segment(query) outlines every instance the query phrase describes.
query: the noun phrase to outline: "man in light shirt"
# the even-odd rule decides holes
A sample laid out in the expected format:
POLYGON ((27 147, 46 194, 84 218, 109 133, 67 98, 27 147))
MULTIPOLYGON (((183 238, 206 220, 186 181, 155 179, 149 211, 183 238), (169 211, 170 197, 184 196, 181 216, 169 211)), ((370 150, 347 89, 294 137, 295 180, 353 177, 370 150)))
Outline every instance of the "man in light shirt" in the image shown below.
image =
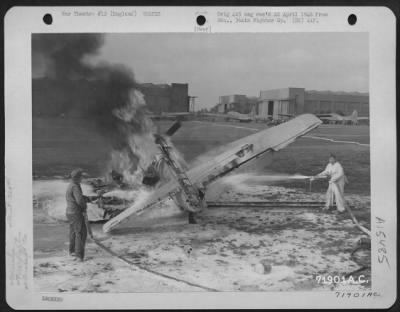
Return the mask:
POLYGON ((316 177, 330 177, 329 186, 326 195, 326 201, 325 210, 329 210, 334 204, 336 201, 336 205, 339 212, 340 213, 344 212, 346 205, 344 197, 344 186, 348 181, 344 173, 343 167, 341 165, 336 159, 335 155, 331 154, 329 158, 329 162, 324 171, 318 174, 316 177))

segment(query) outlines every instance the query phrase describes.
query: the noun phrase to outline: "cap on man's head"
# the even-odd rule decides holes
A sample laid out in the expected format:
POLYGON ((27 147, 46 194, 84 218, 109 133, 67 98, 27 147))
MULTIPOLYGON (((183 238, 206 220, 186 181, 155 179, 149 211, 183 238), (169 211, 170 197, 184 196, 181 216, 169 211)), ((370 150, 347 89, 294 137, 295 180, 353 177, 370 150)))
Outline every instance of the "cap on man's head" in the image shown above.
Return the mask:
POLYGON ((79 168, 76 168, 78 169, 74 169, 70 174, 70 176, 72 179, 76 178, 81 177, 85 174, 84 173, 83 169, 79 168))

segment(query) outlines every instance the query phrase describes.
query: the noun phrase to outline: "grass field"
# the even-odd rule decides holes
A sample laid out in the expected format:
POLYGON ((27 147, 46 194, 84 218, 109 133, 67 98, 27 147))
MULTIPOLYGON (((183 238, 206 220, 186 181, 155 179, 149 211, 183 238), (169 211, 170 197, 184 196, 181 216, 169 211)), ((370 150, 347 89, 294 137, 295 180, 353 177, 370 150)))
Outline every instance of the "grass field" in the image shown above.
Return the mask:
MULTIPOLYGON (((343 166, 350 182, 346 188, 346 192, 365 195, 370 195, 370 165, 369 126, 362 126, 322 125, 307 136, 327 138, 339 141, 352 141, 367 145, 361 145, 327 141, 308 137, 301 138, 281 151, 261 158, 250 166, 251 170, 259 172, 272 174, 276 173, 314 175, 323 170, 326 165, 329 154, 334 152, 343 166)), ((108 144, 95 130, 94 124, 89 121, 81 119, 51 118, 53 119, 33 118, 33 177, 67 176, 73 167, 81 167, 88 171, 92 177, 104 174, 104 168, 107 161, 110 148, 108 144)), ((257 123, 223 122, 219 123, 194 121, 183 122, 182 128, 173 136, 173 141, 188 163, 194 161, 196 157, 214 148, 251 134, 266 127, 265 123, 257 123)), ((281 181, 278 185, 302 188, 308 188, 308 184, 301 182, 291 183, 281 181)), ((326 188, 326 182, 321 181, 313 183, 313 191, 323 192, 326 188)), ((169 121, 160 121, 156 123, 161 131, 165 131, 173 122, 169 121)))

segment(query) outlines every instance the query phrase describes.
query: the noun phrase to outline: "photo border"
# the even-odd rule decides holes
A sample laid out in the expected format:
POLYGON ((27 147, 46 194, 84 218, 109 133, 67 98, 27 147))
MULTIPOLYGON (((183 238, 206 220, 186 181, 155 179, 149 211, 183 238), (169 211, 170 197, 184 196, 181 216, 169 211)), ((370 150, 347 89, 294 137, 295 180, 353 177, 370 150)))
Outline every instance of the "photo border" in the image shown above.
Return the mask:
MULTIPOLYGON (((191 293, 157 294, 159 301, 155 302, 153 294, 57 294, 64 299, 60 302, 42 301, 43 293, 34 294, 29 291, 33 286, 33 269, 27 280, 28 290, 23 286, 12 286, 7 278, 7 303, 14 308, 38 308, 47 309, 58 308, 132 308, 132 302, 139 308, 327 308, 388 308, 395 302, 397 289, 396 244, 397 224, 393 224, 393 209, 396 214, 396 176, 393 170, 396 166, 396 130, 395 67, 395 16, 388 8, 335 8, 320 7, 322 10, 332 12, 333 17, 329 17, 329 25, 319 25, 319 31, 338 31, 337 29, 348 31, 348 27, 338 23, 351 12, 363 17, 350 31, 368 31, 370 35, 370 76, 371 164, 371 231, 376 237, 382 230, 388 238, 387 243, 388 257, 393 265, 389 270, 380 265, 377 257, 378 245, 376 240, 372 240, 372 266, 373 284, 379 296, 363 298, 332 298, 332 294, 313 294, 316 292, 274 293, 209 293, 205 294, 191 293), (383 229, 375 222, 377 216, 387 221, 383 229), (379 103, 385 103, 385 111, 381 110, 379 103), (115 298, 118 298, 118 306, 115 306, 115 298), (289 307, 287 296, 291 296, 289 307), (112 297, 114 302, 110 303, 112 297)), ((6 247, 10 247, 21 232, 23 242, 21 249, 28 253, 27 267, 33 268, 33 237, 26 234, 32 233, 32 220, 26 220, 27 214, 22 210, 32 198, 32 161, 31 122, 31 109, 30 40, 31 32, 49 32, 49 28, 40 22, 43 12, 63 10, 57 7, 43 8, 44 7, 24 8, 20 7, 9 10, 4 18, 5 28, 5 165, 7 215, 6 219, 6 247), (18 93, 11 91, 17 86, 23 86, 23 91, 18 93), (14 161, 17 155, 20 159, 23 150, 24 161, 18 163, 14 161), (24 126, 16 129, 16 124, 24 126)), ((197 13, 205 9, 196 7, 173 8, 164 8, 170 16, 186 16, 179 21, 184 25, 174 25, 173 19, 165 20, 174 32, 192 32, 193 21, 197 13)), ((70 32, 77 28, 80 32, 101 31, 98 24, 93 19, 92 26, 82 20, 73 23, 64 21, 54 25, 50 32, 58 32, 67 27, 70 32)), ((111 24, 107 22, 100 26, 119 32, 126 32, 127 27, 134 27, 135 23, 127 25, 124 21, 116 20, 111 24)), ((241 25, 241 32, 254 32, 259 30, 241 25)), ((149 32, 155 31, 160 24, 147 25, 149 32)), ((281 32, 282 28, 271 27, 268 32, 274 31, 281 32)), ((211 32, 221 29, 213 24, 211 32)), ((10 257, 7 256, 6 265, 10 267, 10 257)), ((209 13, 217 7, 208 7, 209 13)), ((252 11, 256 7, 249 7, 252 11)))

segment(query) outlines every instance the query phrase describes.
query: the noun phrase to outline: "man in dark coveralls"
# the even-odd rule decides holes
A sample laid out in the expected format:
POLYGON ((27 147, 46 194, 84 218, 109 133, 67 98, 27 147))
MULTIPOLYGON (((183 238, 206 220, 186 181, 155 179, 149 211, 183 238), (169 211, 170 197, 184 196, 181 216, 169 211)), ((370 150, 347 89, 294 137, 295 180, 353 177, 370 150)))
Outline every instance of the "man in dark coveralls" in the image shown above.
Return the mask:
POLYGON ((74 260, 80 261, 84 261, 85 244, 87 236, 87 231, 85 223, 87 204, 87 198, 83 195, 80 183, 82 179, 83 171, 82 169, 76 169, 71 172, 71 182, 68 186, 66 193, 66 197, 67 205, 66 214, 69 225, 69 254, 74 257, 74 260))

